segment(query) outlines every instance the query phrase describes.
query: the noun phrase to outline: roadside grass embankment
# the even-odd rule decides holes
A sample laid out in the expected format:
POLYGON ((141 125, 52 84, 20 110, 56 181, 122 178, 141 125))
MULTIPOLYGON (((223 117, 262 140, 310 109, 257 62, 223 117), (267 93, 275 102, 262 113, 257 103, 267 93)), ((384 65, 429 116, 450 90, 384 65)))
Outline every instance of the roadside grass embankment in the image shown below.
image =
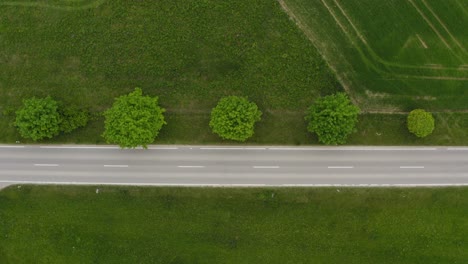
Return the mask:
MULTIPOLYGON (((435 125, 434 133, 423 139, 416 137, 408 131, 406 124, 406 114, 360 114, 355 134, 350 134, 347 145, 445 145, 449 146, 468 145, 468 113, 434 113, 435 125)), ((254 136, 242 144, 259 145, 304 145, 319 144, 315 136, 307 132, 303 113, 299 112, 282 113, 270 112, 264 112, 262 121, 257 124, 254 136)), ((154 144, 239 144, 239 143, 222 140, 210 131, 209 124, 210 117, 209 113, 165 113, 167 123, 154 144)), ((81 128, 66 135, 61 135, 51 140, 42 141, 43 144, 67 143, 72 144, 106 144, 101 135, 104 129, 104 121, 101 117, 88 124, 85 128, 81 128)), ((21 139, 15 130, 0 130, 0 136, 4 138, 4 142, 13 143, 18 139, 21 144, 34 142, 21 139)))
POLYGON ((440 264, 464 263, 468 257, 468 188, 372 188, 283 188, 279 189, 269 188, 154 188, 91 186, 23 186, 9 186, 0 192, 0 263, 240 263, 402 263, 440 264))

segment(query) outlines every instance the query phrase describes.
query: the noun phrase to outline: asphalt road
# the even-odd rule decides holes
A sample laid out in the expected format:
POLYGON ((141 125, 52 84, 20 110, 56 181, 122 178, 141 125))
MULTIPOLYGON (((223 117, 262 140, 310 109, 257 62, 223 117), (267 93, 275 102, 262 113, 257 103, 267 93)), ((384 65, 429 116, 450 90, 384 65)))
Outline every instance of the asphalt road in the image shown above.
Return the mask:
POLYGON ((0 185, 20 183, 49 184, 107 184, 130 185, 178 185, 201 186, 391 186, 425 186, 468 185, 468 147, 279 147, 269 146, 247 147, 193 146, 152 146, 148 149, 122 150, 115 146, 49 145, 45 146, 33 145, 0 145, 0 185))

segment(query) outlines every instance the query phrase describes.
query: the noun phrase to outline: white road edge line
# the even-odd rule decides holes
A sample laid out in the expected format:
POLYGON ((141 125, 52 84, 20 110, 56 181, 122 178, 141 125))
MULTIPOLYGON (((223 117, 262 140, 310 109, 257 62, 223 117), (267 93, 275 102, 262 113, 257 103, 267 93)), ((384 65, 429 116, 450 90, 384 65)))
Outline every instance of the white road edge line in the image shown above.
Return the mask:
POLYGON ((328 169, 351 169, 355 167, 352 166, 328 166, 328 169))
POLYGON ((308 148, 300 147, 296 148, 284 147, 271 147, 267 149, 270 150, 274 150, 297 151, 432 151, 439 150, 436 148, 408 148, 388 147, 314 147, 308 148))
POLYGON ((128 183, 122 182, 124 183, 94 182, 63 182, 47 181, 43 182, 37 181, 18 181, 0 180, 0 183, 21 184, 28 184, 51 185, 107 185, 111 186, 115 185, 120 186, 176 186, 199 187, 263 187, 268 185, 266 184, 235 184, 237 183, 231 184, 225 184, 203 183, 144 183, 128 183))
POLYGON ((129 165, 102 165, 105 167, 129 167, 129 165))
POLYGON ((58 164, 34 164, 34 166, 38 166, 51 167, 55 167, 60 165, 58 164))
POLYGON ((25 146, 16 146, 4 145, 0 145, 0 148, 25 148, 25 146))
POLYGON ((276 169, 280 167, 278 166, 253 166, 253 168, 258 169, 276 169))
POLYGON ((447 150, 452 151, 468 151, 468 148, 464 147, 450 147, 448 148, 447 149, 447 150))
POLYGON ((183 165, 181 166, 177 166, 180 168, 203 168, 206 166, 195 166, 187 165, 183 165))
POLYGON ((404 184, 396 183, 392 184, 388 183, 390 184, 284 184, 280 186, 287 187, 439 187, 462 186, 468 186, 468 183, 425 183, 417 184, 419 183, 409 184, 404 184))
POLYGON ((49 149, 119 149, 119 147, 103 146, 41 146, 38 148, 49 149))
POLYGON ((0 183, 19 184, 29 184, 52 185, 107 185, 111 186, 115 185, 120 186, 176 186, 199 187, 266 187, 315 187, 439 187, 462 186, 468 186, 468 183, 449 183, 405 184, 397 184, 399 183, 391 184, 232 184, 196 183, 124 183, 126 182, 121 183, 113 182, 115 183, 103 182, 74 182, 38 181, 27 181, 5 180, 0 180, 0 183))
POLYGON ((424 166, 400 166, 400 169, 424 169, 424 166))

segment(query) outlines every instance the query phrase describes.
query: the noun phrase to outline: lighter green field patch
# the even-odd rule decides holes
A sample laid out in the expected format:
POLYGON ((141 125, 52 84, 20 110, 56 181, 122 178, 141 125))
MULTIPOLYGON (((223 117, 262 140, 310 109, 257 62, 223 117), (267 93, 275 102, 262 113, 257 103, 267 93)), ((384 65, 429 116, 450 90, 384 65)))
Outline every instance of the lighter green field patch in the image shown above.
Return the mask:
POLYGON ((456 0, 439 1, 431 0, 394 0, 377 2, 370 0, 354 1, 332 0, 307 1, 303 0, 285 0, 280 2, 286 11, 298 24, 314 43, 354 97, 365 109, 378 110, 386 107, 364 93, 369 90, 375 93, 387 93, 392 96, 385 104, 391 109, 396 105, 401 110, 407 110, 417 105, 421 105, 434 109, 468 109, 468 54, 467 50, 468 36, 465 31, 468 26, 467 3, 456 0), (436 98, 431 104, 417 98, 428 96, 436 98))

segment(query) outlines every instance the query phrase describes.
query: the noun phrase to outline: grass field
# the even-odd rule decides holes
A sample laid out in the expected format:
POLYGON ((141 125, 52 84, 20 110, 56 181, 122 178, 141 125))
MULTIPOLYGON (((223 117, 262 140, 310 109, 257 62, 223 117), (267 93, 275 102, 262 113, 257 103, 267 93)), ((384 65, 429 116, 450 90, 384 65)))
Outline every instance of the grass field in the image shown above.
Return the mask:
MULTIPOLYGON (((23 98, 49 95, 68 104, 75 104, 89 109, 93 112, 102 111, 111 105, 114 97, 130 92, 136 87, 141 87, 147 95, 159 95, 161 104, 171 113, 207 113, 223 95, 245 95, 258 104, 262 111, 275 110, 302 111, 318 96, 340 91, 341 87, 313 45, 291 21, 276 1, 248 0, 222 2, 213 0, 117 1, 17 1, 0 1, 0 47, 0 107, 2 111, 19 107, 23 98)), ((3 116, 2 124, 6 125, 12 118, 3 116)), ((190 123, 190 118, 179 121, 190 123)))
MULTIPOLYGON (((341 91, 341 86, 313 44, 316 45, 363 110, 392 111, 424 107, 430 110, 455 110, 466 109, 468 88, 464 80, 441 80, 394 77, 399 74, 409 74, 419 64, 438 63, 453 68, 464 57, 462 47, 467 42, 463 30, 466 7, 464 3, 453 0, 437 3, 426 0, 428 5, 434 4, 453 38, 439 25, 453 52, 447 49, 430 27, 421 22, 418 34, 430 48, 421 50, 410 28, 399 36, 389 28, 382 32, 392 36, 392 42, 378 34, 388 21, 394 22, 390 16, 376 24, 368 25, 372 18, 371 13, 381 10, 370 0, 361 0, 359 6, 352 1, 328 6, 346 23, 348 15, 356 28, 364 27, 360 38, 351 24, 345 24, 353 30, 344 35, 321 1, 289 0, 285 2, 293 13, 304 21, 298 29, 276 1, 246 0, 223 2, 211 0, 143 1, 105 0, 55 1, 18 1, 0 1, 0 96, 0 142, 12 143, 18 140, 25 143, 32 142, 21 139, 11 124, 14 118, 13 114, 25 97, 50 95, 66 104, 73 104, 89 109, 95 116, 111 105, 114 97, 128 93, 138 86, 147 94, 160 96, 160 102, 167 110, 168 125, 163 128, 156 143, 182 143, 186 144, 225 143, 209 131, 209 111, 223 95, 244 95, 256 102, 264 113, 263 120, 258 124, 255 136, 247 143, 256 144, 317 144, 317 140, 306 132, 303 116, 306 108, 319 96, 341 91), (448 8, 452 5, 460 5, 452 18, 448 8), (406 49, 398 50, 406 36, 409 42, 406 49), (320 26, 308 27, 316 24, 316 17, 320 17, 320 26), (368 45, 358 43, 363 37, 368 45)), ((468 145, 468 114, 437 113, 441 123, 437 122, 435 134, 424 140, 418 140, 406 132, 403 115, 363 114, 359 129, 350 140, 349 144, 423 144, 468 145), (377 135, 385 128, 389 128, 385 137, 377 135)), ((45 143, 103 143, 103 119, 98 117, 86 127, 45 143)), ((402 0, 393 0, 379 4, 395 15, 402 0)), ((446 72, 462 78, 466 72, 462 67, 446 72)), ((432 66, 423 70, 435 74, 440 71, 432 66)), ((336 0, 322 0, 326 3, 336 0)))
POLYGON ((465 263, 468 258, 468 188, 436 189, 339 189, 333 188, 311 189, 216 189, 104 187, 100 186, 98 195, 95 187, 49 187, 13 186, 0 192, 0 263, 237 263, 379 263, 444 264, 465 263))
POLYGON ((457 0, 394 0, 382 1, 366 0, 354 1, 332 0, 281 0, 283 7, 298 23, 301 28, 318 48, 350 93, 363 109, 375 111, 408 111, 414 108, 420 107, 432 110, 468 110, 468 35, 465 30, 468 26, 468 2, 457 0))

